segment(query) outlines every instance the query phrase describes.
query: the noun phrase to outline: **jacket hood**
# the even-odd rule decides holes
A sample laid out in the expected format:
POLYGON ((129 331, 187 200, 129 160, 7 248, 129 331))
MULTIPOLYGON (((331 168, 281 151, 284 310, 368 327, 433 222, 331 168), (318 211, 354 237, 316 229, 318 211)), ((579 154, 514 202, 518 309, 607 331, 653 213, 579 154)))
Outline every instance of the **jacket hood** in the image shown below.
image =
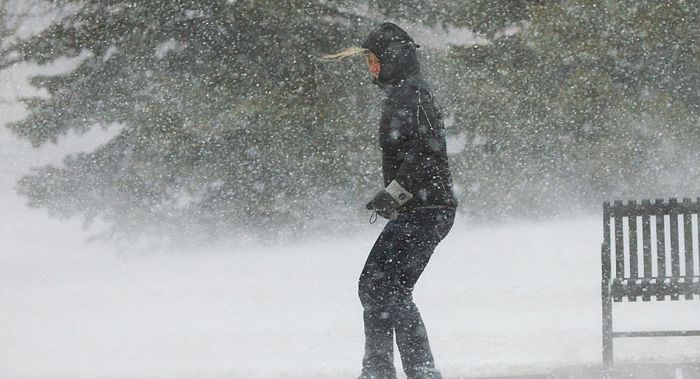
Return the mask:
POLYGON ((361 46, 369 50, 378 57, 381 67, 379 77, 374 81, 381 86, 388 84, 393 85, 398 84, 412 76, 416 75, 420 73, 420 69, 417 57, 416 50, 419 46, 403 29, 392 23, 386 22, 379 25, 371 31, 361 46))

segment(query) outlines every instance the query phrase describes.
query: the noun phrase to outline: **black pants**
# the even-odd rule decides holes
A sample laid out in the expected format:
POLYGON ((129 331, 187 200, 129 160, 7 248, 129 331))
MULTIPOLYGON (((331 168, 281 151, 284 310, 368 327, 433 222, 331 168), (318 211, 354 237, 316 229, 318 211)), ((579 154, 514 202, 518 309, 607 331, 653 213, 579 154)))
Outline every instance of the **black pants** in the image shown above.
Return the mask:
POLYGON ((454 208, 421 208, 402 213, 397 220, 388 222, 371 250, 359 280, 359 296, 364 309, 364 321, 366 341, 363 362, 363 377, 375 379, 396 379, 396 371, 393 364, 393 341, 395 333, 404 371, 409 379, 441 378, 439 371, 435 367, 434 361, 430 348, 425 327, 412 295, 413 288, 426 266, 436 246, 449 232, 454 222, 455 212, 454 208))

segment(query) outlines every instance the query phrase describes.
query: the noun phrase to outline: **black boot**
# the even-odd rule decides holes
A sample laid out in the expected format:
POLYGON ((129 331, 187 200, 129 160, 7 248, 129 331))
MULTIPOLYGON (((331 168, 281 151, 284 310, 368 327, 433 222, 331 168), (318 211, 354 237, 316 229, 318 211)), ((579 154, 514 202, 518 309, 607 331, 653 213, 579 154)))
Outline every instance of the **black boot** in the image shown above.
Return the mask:
POLYGON ((357 378, 360 379, 397 379, 396 373, 368 373, 364 372, 357 378))

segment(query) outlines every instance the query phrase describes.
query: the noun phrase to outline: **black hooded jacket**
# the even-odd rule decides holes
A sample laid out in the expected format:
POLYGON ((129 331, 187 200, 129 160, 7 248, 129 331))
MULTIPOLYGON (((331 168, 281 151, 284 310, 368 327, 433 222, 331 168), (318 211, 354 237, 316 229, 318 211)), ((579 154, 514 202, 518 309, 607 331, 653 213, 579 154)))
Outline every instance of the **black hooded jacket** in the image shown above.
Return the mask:
POLYGON ((383 23, 371 32, 361 47, 371 50, 378 58, 381 66, 379 77, 373 81, 384 90, 386 95, 380 122, 379 141, 382 152, 382 160, 384 183, 387 188, 394 180, 414 197, 402 206, 406 209, 437 206, 456 207, 457 201, 454 195, 452 180, 448 163, 444 124, 441 113, 427 85, 422 78, 416 52, 417 45, 405 31, 391 23, 383 23))

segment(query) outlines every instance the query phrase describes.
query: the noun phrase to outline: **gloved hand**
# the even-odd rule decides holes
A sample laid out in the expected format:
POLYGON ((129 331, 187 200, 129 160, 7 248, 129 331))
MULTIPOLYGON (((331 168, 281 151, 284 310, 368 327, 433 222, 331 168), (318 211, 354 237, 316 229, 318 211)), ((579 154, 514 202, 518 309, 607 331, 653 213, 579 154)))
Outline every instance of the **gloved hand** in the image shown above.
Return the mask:
POLYGON ((373 199, 366 205, 366 209, 375 211, 382 217, 389 220, 394 220, 398 218, 398 209, 400 206, 398 202, 384 189, 383 189, 377 193, 373 199))

